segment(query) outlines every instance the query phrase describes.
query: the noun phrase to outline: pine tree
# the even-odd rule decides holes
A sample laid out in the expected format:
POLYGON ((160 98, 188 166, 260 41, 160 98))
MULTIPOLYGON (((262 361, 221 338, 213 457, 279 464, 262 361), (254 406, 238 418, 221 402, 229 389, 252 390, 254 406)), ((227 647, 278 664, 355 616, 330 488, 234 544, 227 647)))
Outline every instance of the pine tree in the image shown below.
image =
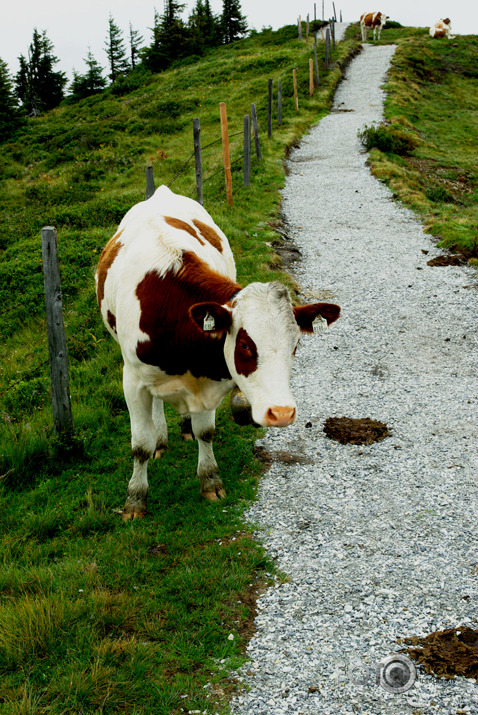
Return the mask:
POLYGON ((109 77, 112 83, 120 76, 127 74, 130 68, 126 55, 126 51, 121 30, 116 24, 110 14, 108 24, 108 33, 105 45, 105 50, 107 54, 110 70, 109 77))
POLYGON ((13 82, 10 76, 7 64, 0 57, 0 144, 12 137, 20 122, 21 115, 18 107, 18 103, 13 91, 13 82))
POLYGON ((229 43, 239 39, 246 34, 248 28, 246 19, 242 14, 239 0, 223 0, 223 12, 221 18, 221 22, 223 38, 224 43, 229 43))
POLYGON ((140 35, 138 31, 134 30, 130 22, 129 29, 130 56, 131 66, 133 71, 139 62, 139 55, 140 57, 139 48, 143 41, 143 37, 140 35))
POLYGON ((74 71, 74 77, 70 89, 72 99, 78 100, 100 92, 106 87, 106 79, 102 76, 103 69, 94 57, 89 48, 87 56, 84 60, 89 70, 83 75, 79 74, 74 71))
POLYGON ((217 46, 221 43, 221 31, 220 20, 214 16, 211 10, 209 0, 197 0, 196 4, 188 20, 191 43, 191 53, 201 55, 205 48, 217 46))
POLYGON ((23 55, 19 56, 20 69, 15 78, 15 94, 21 101, 28 114, 37 116, 43 112, 57 106, 63 98, 63 89, 67 81, 66 76, 63 72, 57 72, 52 68, 60 61, 53 54, 53 47, 44 30, 41 35, 35 27, 33 34, 33 38, 29 48, 27 61, 23 55))
POLYGON ((175 0, 165 0, 164 7, 164 13, 161 17, 155 10, 155 21, 153 31, 153 44, 144 51, 144 61, 147 68, 154 72, 158 72, 164 70, 176 59, 186 56, 191 53, 190 39, 188 29, 179 16, 185 6, 175 0))

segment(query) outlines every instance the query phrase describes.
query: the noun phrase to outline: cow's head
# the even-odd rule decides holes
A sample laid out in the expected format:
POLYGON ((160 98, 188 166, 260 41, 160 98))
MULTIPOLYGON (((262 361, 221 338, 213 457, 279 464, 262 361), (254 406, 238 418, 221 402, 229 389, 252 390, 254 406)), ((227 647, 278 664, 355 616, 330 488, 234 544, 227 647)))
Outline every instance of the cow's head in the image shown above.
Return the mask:
POLYGON ((280 282, 267 283, 252 283, 237 293, 229 304, 207 303, 196 304, 190 310, 191 316, 200 328, 216 337, 226 334, 224 345, 224 355, 230 374, 252 406, 252 419, 261 426, 286 426, 294 422, 296 415, 296 405, 289 386, 293 357, 301 332, 320 332, 339 317, 340 307, 326 303, 310 304, 293 308, 287 289, 280 282))

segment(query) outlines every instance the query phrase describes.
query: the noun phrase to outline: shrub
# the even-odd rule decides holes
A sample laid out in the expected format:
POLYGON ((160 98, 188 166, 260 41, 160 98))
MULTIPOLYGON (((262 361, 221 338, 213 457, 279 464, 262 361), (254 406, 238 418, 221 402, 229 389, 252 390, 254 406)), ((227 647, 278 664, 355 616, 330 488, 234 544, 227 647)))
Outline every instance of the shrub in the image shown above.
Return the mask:
POLYGON ((375 126, 366 126, 358 135, 363 145, 367 151, 376 148, 385 153, 391 153, 399 155, 408 155, 417 147, 418 141, 415 136, 393 126, 382 124, 375 126))

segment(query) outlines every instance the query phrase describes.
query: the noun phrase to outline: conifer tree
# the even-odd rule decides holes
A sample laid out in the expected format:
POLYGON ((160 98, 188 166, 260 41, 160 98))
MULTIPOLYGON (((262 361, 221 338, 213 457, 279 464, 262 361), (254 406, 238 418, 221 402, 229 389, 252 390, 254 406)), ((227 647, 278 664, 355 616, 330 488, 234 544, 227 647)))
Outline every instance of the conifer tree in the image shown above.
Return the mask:
POLYGON ((188 20, 190 34, 191 50, 192 54, 202 54, 205 48, 217 46, 222 43, 220 20, 212 13, 209 0, 197 0, 196 4, 188 20))
POLYGON ((0 58, 0 144, 12 137, 20 122, 21 115, 18 107, 18 103, 13 91, 13 82, 8 69, 7 63, 0 58))
POLYGON ((57 106, 63 98, 63 88, 67 81, 65 73, 53 71, 54 66, 59 60, 53 54, 53 47, 44 30, 41 35, 35 27, 33 34, 33 38, 28 51, 28 61, 22 54, 19 58, 20 69, 15 78, 15 92, 28 114, 37 116, 43 112, 57 106))
POLYGON ((106 87, 106 79, 102 76, 103 69, 94 57, 89 47, 87 56, 84 60, 89 70, 83 75, 79 74, 74 71, 74 77, 70 89, 72 98, 78 100, 100 92, 106 87))
POLYGON ((175 0, 164 0, 164 13, 161 17, 155 10, 155 21, 153 31, 153 44, 145 50, 144 61, 147 68, 154 72, 158 72, 167 68, 174 60, 190 54, 190 42, 188 29, 180 18, 180 14, 185 6, 175 0))
POLYGON ((240 4, 240 0, 223 0, 223 12, 221 18, 221 22, 223 38, 224 43, 229 43, 239 39, 246 34, 248 28, 246 19, 242 14, 240 4))
POLYGON ((139 32, 133 29, 131 22, 129 25, 129 34, 130 56, 131 68, 134 70, 139 63, 139 50, 140 46, 143 41, 143 37, 139 33, 139 32))
POLYGON ((105 46, 105 50, 107 54, 110 72, 108 76, 113 84, 119 76, 127 74, 130 68, 126 55, 126 51, 121 30, 114 21, 110 14, 108 24, 108 32, 105 46))

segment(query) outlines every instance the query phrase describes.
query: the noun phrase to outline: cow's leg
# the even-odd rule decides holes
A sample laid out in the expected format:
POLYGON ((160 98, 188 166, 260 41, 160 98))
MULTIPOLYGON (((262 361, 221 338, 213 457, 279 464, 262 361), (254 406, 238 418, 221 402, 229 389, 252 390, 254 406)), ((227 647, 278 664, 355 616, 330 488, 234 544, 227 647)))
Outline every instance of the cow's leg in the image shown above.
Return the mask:
POLYGON ((181 436, 183 440, 190 441, 194 440, 194 437, 192 429, 192 423, 190 415, 185 415, 180 417, 181 432, 181 436))
POLYGON ((164 405, 163 400, 154 396, 152 406, 152 415, 156 436, 156 445, 154 455, 155 458, 160 458, 163 453, 165 452, 168 447, 168 430, 164 412, 164 405))
POLYGON ((123 388, 130 416, 132 441, 131 440, 134 463, 133 474, 128 484, 127 497, 123 510, 123 520, 144 516, 147 510, 148 481, 147 476, 147 466, 149 459, 154 455, 156 444, 156 431, 153 419, 153 398, 150 392, 138 380, 134 372, 125 366, 123 373, 123 388))
POLYGON ((200 413, 192 415, 192 428, 197 441, 199 450, 197 475, 200 481, 201 495, 210 501, 216 501, 226 496, 226 494, 219 473, 218 467, 214 456, 212 443, 215 431, 215 410, 207 410, 200 413))

